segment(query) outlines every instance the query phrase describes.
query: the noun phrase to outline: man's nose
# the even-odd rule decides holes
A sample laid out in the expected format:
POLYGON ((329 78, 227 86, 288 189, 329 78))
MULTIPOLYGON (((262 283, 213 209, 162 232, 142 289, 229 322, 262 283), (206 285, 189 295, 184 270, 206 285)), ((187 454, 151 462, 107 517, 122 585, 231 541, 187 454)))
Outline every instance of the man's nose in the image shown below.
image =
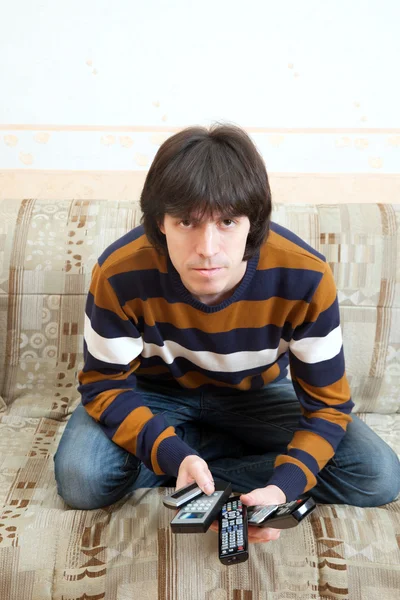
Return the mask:
POLYGON ((207 226, 200 228, 197 233, 196 247, 196 251, 199 255, 208 256, 213 256, 219 252, 219 232, 215 230, 215 226, 208 224, 207 226))

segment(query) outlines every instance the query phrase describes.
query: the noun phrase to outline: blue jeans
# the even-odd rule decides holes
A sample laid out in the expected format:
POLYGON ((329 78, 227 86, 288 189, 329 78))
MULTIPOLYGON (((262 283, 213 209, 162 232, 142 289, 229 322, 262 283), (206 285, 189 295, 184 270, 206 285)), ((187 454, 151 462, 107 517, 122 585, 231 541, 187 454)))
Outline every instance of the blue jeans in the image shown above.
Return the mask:
MULTIPOLYGON (((183 389, 177 385, 157 384, 138 379, 138 389, 142 394, 146 405, 155 413, 163 413, 169 424, 174 426, 176 433, 206 461, 214 477, 232 482, 232 490, 246 492, 265 486, 272 473, 276 455, 285 452, 300 417, 300 406, 291 381, 286 378, 255 391, 222 390, 217 393, 183 389)), ((70 417, 55 455, 55 473, 59 494, 70 507, 81 509, 92 509, 110 505, 137 488, 174 485, 176 480, 168 476, 158 476, 148 469, 133 455, 111 441, 80 403, 70 417)), ((400 490, 400 462, 393 450, 353 413, 353 418, 334 456, 318 474, 316 486, 307 492, 316 502, 349 504, 359 506, 378 506, 394 501, 400 490)))

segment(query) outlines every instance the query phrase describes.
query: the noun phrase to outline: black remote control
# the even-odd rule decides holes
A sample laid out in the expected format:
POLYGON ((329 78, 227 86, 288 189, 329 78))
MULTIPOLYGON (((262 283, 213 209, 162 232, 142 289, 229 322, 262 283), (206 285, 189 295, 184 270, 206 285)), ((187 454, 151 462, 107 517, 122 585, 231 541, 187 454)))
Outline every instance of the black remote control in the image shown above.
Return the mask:
POLYGON ((171 521, 171 529, 173 533, 205 533, 213 521, 217 518, 221 508, 232 493, 231 483, 225 481, 215 480, 214 483, 215 491, 209 496, 204 493, 195 497, 183 506, 171 521))
POLYGON ((317 507, 314 501, 310 496, 305 498, 294 500, 285 504, 269 506, 258 506, 248 507, 248 524, 260 527, 269 527, 279 529, 288 529, 296 526, 317 507))
POLYGON ((248 559, 248 535, 247 508, 240 500, 240 495, 229 498, 222 508, 219 515, 219 559, 223 564, 228 565, 244 562, 248 559))

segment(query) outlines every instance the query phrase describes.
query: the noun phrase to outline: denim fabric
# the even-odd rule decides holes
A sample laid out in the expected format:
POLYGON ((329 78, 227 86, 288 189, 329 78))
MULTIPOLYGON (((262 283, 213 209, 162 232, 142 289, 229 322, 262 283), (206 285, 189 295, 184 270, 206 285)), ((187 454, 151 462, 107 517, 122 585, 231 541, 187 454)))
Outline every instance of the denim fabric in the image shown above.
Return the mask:
MULTIPOLYGON (((222 389, 218 393, 187 390, 175 385, 157 384, 140 379, 137 389, 142 392, 145 404, 155 413, 163 413, 169 424, 174 426, 177 434, 207 462, 214 477, 232 482, 233 491, 247 492, 266 485, 272 474, 276 455, 285 452, 300 417, 300 406, 290 379, 284 378, 259 390, 245 392, 236 390, 222 389)), ((168 476, 158 476, 148 469, 133 455, 109 440, 96 421, 89 416, 83 406, 79 405, 71 416, 64 432, 55 456, 55 470, 58 492, 72 508, 91 509, 110 505, 136 488, 175 485, 175 479, 168 476)), ((400 462, 393 450, 353 413, 353 419, 334 456, 317 476, 317 485, 306 493, 320 503, 340 503, 361 506, 378 506, 393 501, 400 491, 400 462)))

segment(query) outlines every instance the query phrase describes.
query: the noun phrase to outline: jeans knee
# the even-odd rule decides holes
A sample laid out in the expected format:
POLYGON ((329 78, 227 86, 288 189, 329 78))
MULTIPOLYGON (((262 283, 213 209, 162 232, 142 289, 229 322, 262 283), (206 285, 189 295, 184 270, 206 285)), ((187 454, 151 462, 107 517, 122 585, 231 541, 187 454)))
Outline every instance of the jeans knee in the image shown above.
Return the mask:
POLYGON ((54 459, 55 476, 58 494, 70 508, 80 510, 92 510, 106 507, 121 499, 127 492, 128 485, 137 478, 137 472, 132 472, 129 477, 127 472, 123 478, 119 478, 116 482, 112 477, 108 477, 102 470, 89 468, 84 459, 78 462, 69 459, 61 456, 56 453, 54 459))
POLYGON ((70 508, 75 509, 90 510, 98 507, 92 505, 92 500, 93 500, 89 494, 82 494, 82 487, 79 480, 81 476, 75 467, 70 461, 60 458, 59 453, 54 454, 54 471, 58 494, 70 508))
POLYGON ((396 454, 390 449, 386 454, 381 456, 381 463, 378 458, 374 463, 373 468, 366 474, 364 492, 363 496, 364 504, 360 504, 360 506, 370 507, 381 506, 392 502, 396 500, 400 492, 400 461, 396 454))

